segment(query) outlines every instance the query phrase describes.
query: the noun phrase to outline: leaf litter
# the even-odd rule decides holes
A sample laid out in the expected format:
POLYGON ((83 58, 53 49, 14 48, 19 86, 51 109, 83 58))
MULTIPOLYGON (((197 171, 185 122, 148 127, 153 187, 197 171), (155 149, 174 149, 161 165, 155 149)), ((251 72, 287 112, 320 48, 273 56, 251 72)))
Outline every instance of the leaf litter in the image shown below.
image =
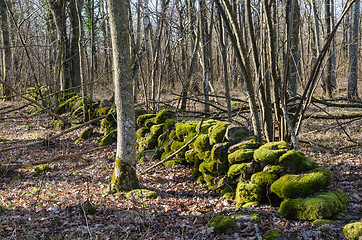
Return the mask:
MULTIPOLYGON (((126 199, 120 194, 104 195, 103 191, 111 179, 116 145, 108 149, 84 155, 84 160, 75 159, 49 164, 49 171, 37 173, 31 168, 18 170, 14 172, 1 173, 0 184, 0 205, 6 207, 7 211, 0 211, 0 239, 7 239, 259 239, 262 234, 272 229, 277 229, 283 232, 281 239, 319 239, 320 231, 312 226, 311 222, 287 220, 279 214, 277 206, 263 205, 252 208, 235 208, 234 200, 220 198, 218 193, 204 190, 191 176, 192 167, 178 165, 170 167, 161 166, 139 177, 142 187, 156 192, 160 195, 155 199, 126 199), (234 214, 240 210, 253 212, 259 214, 260 222, 241 217, 236 231, 223 234, 215 234, 212 228, 207 227, 208 222, 213 216, 234 214), (81 208, 88 199, 96 208, 96 213, 88 216, 81 208)), ((304 144, 302 150, 310 157, 314 158, 320 166, 329 168, 333 173, 332 188, 338 187, 349 194, 350 204, 345 215, 337 219, 337 224, 329 227, 325 233, 329 239, 343 239, 342 227, 350 221, 361 219, 362 179, 362 149, 353 148, 340 151, 321 146, 320 140, 318 145, 304 144)), ((84 128, 64 135, 53 141, 52 147, 38 145, 23 149, 15 149, 5 152, 0 152, 0 159, 2 164, 33 161, 50 158, 56 155, 73 153, 98 147, 94 137, 77 144, 73 144, 84 128)), ((40 115, 36 118, 30 119, 15 118, 1 121, 0 126, 0 147, 29 143, 58 132, 48 128, 50 121, 46 115, 40 115)), ((138 172, 154 164, 155 161, 137 164, 138 172)), ((10 113, 4 117, 10 117, 14 115, 10 113)), ((314 138, 307 141, 313 142, 314 138)))

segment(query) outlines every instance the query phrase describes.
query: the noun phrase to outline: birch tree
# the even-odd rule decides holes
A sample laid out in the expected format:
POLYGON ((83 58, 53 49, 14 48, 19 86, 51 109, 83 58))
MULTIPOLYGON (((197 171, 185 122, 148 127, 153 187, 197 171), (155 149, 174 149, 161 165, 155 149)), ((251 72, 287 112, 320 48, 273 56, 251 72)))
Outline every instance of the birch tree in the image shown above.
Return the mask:
POLYGON ((117 115, 117 149, 114 170, 112 179, 105 193, 111 193, 139 188, 139 182, 136 173, 136 147, 135 120, 133 100, 133 94, 131 73, 130 54, 128 30, 128 23, 129 3, 125 0, 109 0, 108 3, 110 15, 110 20, 111 36, 113 52, 113 72, 115 99, 117 115))

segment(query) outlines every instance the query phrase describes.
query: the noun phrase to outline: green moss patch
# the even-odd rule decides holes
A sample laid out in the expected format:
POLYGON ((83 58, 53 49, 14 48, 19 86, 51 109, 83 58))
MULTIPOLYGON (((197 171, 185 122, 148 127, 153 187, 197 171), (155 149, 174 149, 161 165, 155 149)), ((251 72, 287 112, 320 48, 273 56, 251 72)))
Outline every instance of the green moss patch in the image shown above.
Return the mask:
POLYGON ((240 149, 228 155, 228 162, 231 164, 244 162, 249 161, 253 159, 254 151, 253 149, 240 149))
POLYGON ((249 137, 239 143, 238 143, 234 145, 229 148, 228 153, 232 153, 236 151, 236 150, 243 149, 258 149, 256 148, 260 147, 260 143, 258 141, 257 142, 255 137, 249 137))
POLYGON ((223 163, 227 163, 228 161, 228 157, 227 150, 228 152, 229 143, 227 142, 223 143, 219 143, 214 145, 211 150, 211 159, 214 161, 222 162, 223 163))
POLYGON ((80 138, 85 139, 87 139, 91 137, 94 131, 95 130, 91 127, 89 127, 83 131, 80 136, 80 138))
POLYGON ((257 184, 263 187, 264 188, 268 186, 271 186, 272 183, 278 179, 277 175, 267 171, 261 171, 263 172, 258 172, 252 175, 251 177, 251 181, 253 184, 257 184))
POLYGON ((336 221, 327 219, 318 219, 314 221, 312 222, 314 223, 312 223, 314 227, 318 228, 323 226, 327 224, 332 225, 336 224, 336 221))
POLYGON ((200 134, 195 140, 193 146, 195 150, 199 153, 200 153, 211 150, 212 146, 211 147, 210 142, 208 134, 200 134))
POLYGON ((280 230, 275 229, 267 231, 264 235, 263 233, 262 239, 267 240, 276 240, 281 236, 282 232, 280 230))
POLYGON ((39 166, 35 168, 34 167, 34 172, 39 173, 45 172, 50 170, 49 166, 46 164, 39 166))
POLYGON ((271 186, 271 191, 278 195, 281 198, 296 198, 294 197, 310 194, 325 188, 330 184, 331 178, 331 174, 329 170, 322 168, 318 168, 307 174, 297 175, 286 175, 280 178, 274 182, 271 186))
POLYGON ((230 122, 220 122, 214 125, 209 128, 209 134, 210 144, 213 145, 217 143, 222 143, 224 140, 225 133, 227 129, 227 128, 230 124, 230 122))
POLYGON ((124 196, 127 198, 144 198, 148 199, 153 198, 157 198, 158 196, 159 195, 155 192, 150 190, 144 189, 137 189, 130 191, 125 194, 124 196))
POLYGON ((232 179, 234 179, 238 178, 244 180, 250 178, 250 174, 248 172, 248 164, 244 163, 240 163, 242 164, 235 164, 231 165, 229 169, 228 170, 227 176, 232 179))
POLYGON ((139 145, 138 150, 141 151, 153 149, 158 145, 158 140, 157 136, 154 136, 153 135, 143 138, 142 139, 139 143, 139 145))
POLYGON ((201 163, 199 167, 199 171, 203 173, 210 173, 217 174, 215 175, 221 174, 226 172, 228 168, 228 165, 216 161, 212 161, 212 160, 210 161, 206 161, 201 163))
POLYGON ((236 193, 235 198, 236 202, 236 206, 241 206, 249 202, 259 202, 262 200, 263 194, 263 190, 259 185, 255 184, 250 184, 242 182, 239 182, 236 189, 236 193))
POLYGON ((348 205, 348 196, 343 192, 339 190, 334 190, 332 191, 324 192, 316 195, 310 198, 303 199, 303 198, 292 199, 288 199, 283 201, 280 206, 279 213, 289 219, 306 220, 313 221, 317 219, 327 219, 332 217, 338 213, 344 210, 348 205))
POLYGON ((117 130, 112 130, 103 137, 102 138, 99 145, 102 146, 107 146, 112 144, 113 143, 117 142, 117 130))
POLYGON ((61 131, 65 129, 66 128, 66 124, 61 120, 54 120, 52 123, 54 130, 61 131))
POLYGON ((164 126, 165 124, 163 123, 161 124, 153 125, 150 129, 151 134, 157 136, 161 135, 164 131, 164 126))
POLYGON ((219 233, 224 233, 229 230, 233 230, 237 228, 237 225, 235 221, 228 217, 224 216, 216 216, 209 221, 207 225, 209 227, 213 227, 215 232, 221 234, 219 233))
POLYGON ((362 220, 358 222, 356 222, 350 223, 344 226, 343 231, 344 234, 348 240, 360 240, 362 236, 362 220))
POLYGON ((141 115, 137 118, 136 123, 137 121, 137 126, 138 128, 146 126, 144 125, 146 120, 153 118, 157 115, 153 114, 144 114, 142 115, 141 115))
POLYGON ((175 112, 168 110, 163 110, 159 111, 155 117, 154 122, 155 124, 159 124, 164 123, 166 119, 171 118, 175 116, 175 112))
MULTIPOLYGON (((187 122, 183 122, 177 123, 175 125, 175 134, 178 140, 180 141, 184 141, 186 137, 190 135, 191 134, 196 134, 196 127, 199 122, 197 121, 185 121, 187 122)), ((169 134, 171 135, 171 133, 169 134)), ((170 137, 171 140, 171 136, 170 137)))

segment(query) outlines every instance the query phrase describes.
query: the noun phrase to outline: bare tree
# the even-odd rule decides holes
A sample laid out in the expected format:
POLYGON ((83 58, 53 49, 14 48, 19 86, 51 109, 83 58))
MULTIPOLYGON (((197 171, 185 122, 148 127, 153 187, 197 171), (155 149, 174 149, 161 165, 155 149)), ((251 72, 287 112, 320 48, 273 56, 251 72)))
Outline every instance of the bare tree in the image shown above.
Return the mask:
POLYGON ((117 114, 117 148, 114 171, 112 179, 106 191, 108 193, 112 193, 123 190, 130 190, 134 188, 139 188, 139 182, 136 173, 136 149, 135 120, 133 100, 133 94, 131 72, 128 26, 128 14, 129 2, 126 0, 109 0, 110 23, 113 52, 113 72, 116 108, 117 114))
MULTIPOLYGON (((11 71, 11 53, 10 42, 8 24, 7 9, 6 4, 4 0, 0 0, 0 11, 1 39, 2 57, 1 61, 2 67, 2 79, 5 83, 10 84, 11 76, 10 77, 11 71)), ((10 91, 3 84, 2 91, 2 95, 6 100, 10 95, 10 91)))
POLYGON ((349 64, 348 87, 348 99, 358 99, 358 51, 359 51, 358 47, 359 41, 358 42, 359 36, 358 38, 359 32, 359 26, 360 4, 360 0, 357 0, 354 4, 351 16, 350 38, 349 55, 349 64))

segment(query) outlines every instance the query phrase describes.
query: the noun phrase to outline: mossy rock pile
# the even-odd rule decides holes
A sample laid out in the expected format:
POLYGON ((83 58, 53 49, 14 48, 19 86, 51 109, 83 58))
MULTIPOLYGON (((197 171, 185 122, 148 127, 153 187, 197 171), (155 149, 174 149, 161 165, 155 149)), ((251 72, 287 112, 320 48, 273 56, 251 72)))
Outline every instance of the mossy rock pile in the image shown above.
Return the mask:
POLYGON ((348 240, 358 240, 362 238, 362 218, 361 220, 357 222, 353 222, 348 224, 344 226, 343 231, 343 232, 348 240))

